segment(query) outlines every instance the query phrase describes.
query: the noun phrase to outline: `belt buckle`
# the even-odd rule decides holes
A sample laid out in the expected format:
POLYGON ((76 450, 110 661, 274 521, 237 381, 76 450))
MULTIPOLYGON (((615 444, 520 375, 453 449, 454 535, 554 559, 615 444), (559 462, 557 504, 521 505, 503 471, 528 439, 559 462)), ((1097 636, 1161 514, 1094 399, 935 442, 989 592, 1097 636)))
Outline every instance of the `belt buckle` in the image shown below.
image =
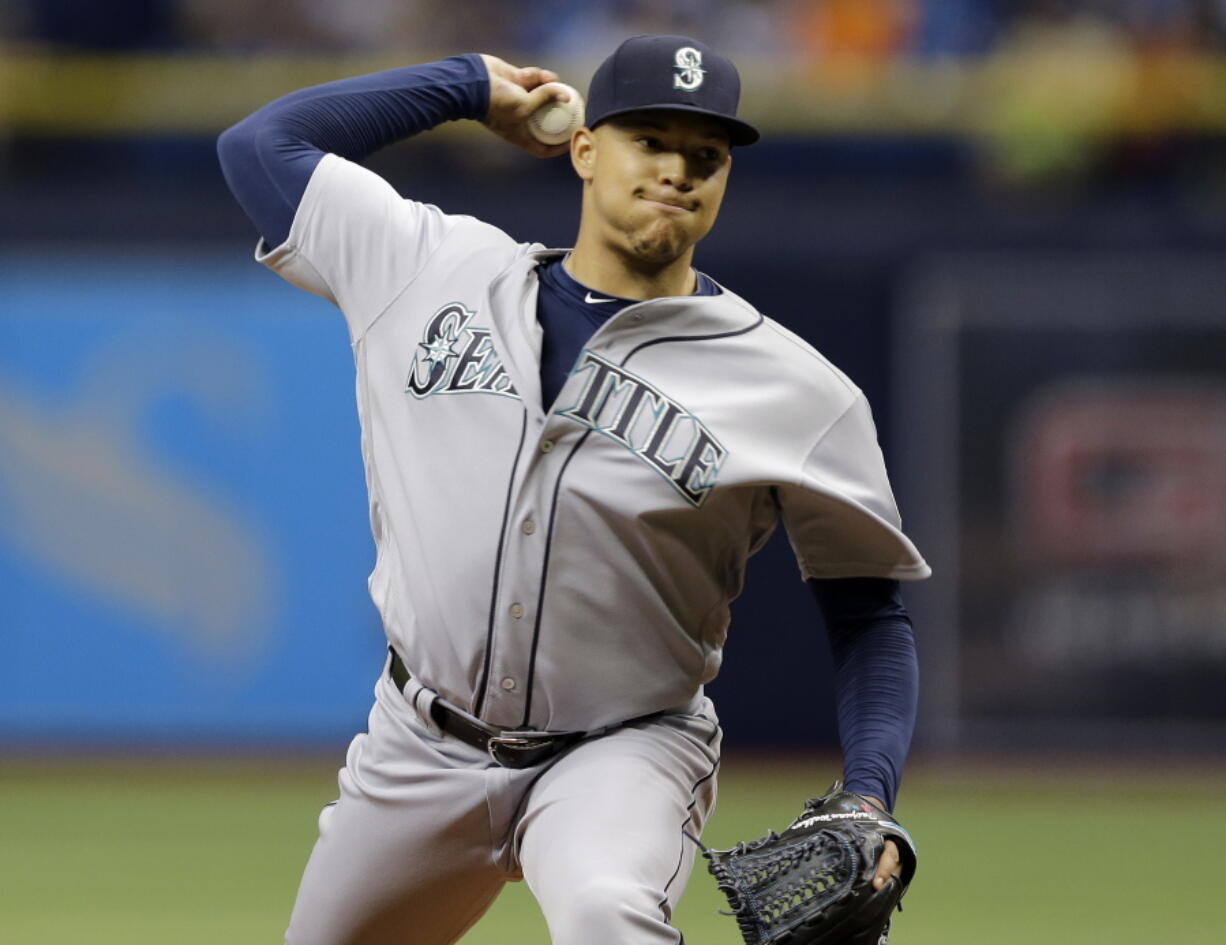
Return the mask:
POLYGON ((556 741, 555 737, 533 738, 511 733, 490 736, 488 740, 487 751, 493 761, 503 767, 515 769, 529 767, 553 753, 553 747, 556 741))

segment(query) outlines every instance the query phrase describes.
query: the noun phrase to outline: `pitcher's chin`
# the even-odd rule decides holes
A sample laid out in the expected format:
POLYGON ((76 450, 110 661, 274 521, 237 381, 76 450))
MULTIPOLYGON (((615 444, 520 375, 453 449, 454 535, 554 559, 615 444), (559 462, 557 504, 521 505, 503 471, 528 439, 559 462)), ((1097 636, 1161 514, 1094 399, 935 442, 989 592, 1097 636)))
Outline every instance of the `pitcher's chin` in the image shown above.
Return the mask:
POLYGON ((671 220, 662 219, 654 223, 638 234, 631 242, 631 248, 636 258, 645 263, 656 265, 667 265, 682 256, 693 244, 686 233, 671 220))

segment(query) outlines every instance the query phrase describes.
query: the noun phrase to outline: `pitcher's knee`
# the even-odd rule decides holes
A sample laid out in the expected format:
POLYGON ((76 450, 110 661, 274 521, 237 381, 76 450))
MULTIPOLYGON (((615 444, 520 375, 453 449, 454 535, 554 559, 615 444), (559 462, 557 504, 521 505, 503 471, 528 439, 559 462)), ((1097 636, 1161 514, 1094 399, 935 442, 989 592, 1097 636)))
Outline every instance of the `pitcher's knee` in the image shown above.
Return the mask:
POLYGON ((554 903, 545 914, 553 945, 674 945, 681 940, 679 933, 667 923, 666 907, 660 904, 663 897, 660 892, 643 885, 616 879, 604 879, 589 882, 571 891, 565 901, 554 903))

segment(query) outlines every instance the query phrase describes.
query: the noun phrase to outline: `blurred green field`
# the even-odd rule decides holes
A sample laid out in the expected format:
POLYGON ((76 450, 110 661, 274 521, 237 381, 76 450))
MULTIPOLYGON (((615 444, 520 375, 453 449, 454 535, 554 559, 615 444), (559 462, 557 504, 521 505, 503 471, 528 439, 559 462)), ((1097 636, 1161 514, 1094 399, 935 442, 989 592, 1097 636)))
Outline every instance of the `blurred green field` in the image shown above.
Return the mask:
MULTIPOLYGON (((331 763, 41 761, 0 759, 0 942, 9 945, 216 945, 220 943, 279 943, 300 872, 313 841, 316 812, 335 792, 331 763)), ((1223 940, 1210 909, 1221 889, 1217 861, 1226 842, 1226 769, 1172 771, 1168 765, 1138 766, 1014 762, 1007 765, 912 765, 898 812, 920 844, 921 870, 895 928, 894 945, 1024 945, 1070 943, 1216 945, 1223 940)), ((833 767, 759 758, 726 760, 717 810, 704 839, 719 847, 785 825, 803 798, 825 787, 833 767)), ((544 928, 526 888, 516 883, 467 937, 464 945, 547 945, 544 928)), ((700 863, 676 918, 690 945, 738 945, 734 922, 719 915, 717 893, 700 863)))

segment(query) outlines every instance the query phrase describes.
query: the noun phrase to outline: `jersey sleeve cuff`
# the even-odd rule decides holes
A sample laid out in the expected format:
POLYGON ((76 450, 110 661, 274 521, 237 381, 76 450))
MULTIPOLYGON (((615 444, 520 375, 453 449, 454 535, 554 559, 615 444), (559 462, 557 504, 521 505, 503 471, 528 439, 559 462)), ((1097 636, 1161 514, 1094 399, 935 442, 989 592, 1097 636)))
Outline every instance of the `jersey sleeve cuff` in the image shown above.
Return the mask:
POLYGON ((287 239, 275 247, 269 247, 265 239, 259 238, 254 253, 255 261, 275 272, 292 284, 337 305, 337 300, 321 274, 303 252, 303 237, 309 230, 310 222, 318 202, 318 194, 325 184, 339 158, 327 153, 320 161, 313 172, 297 209, 287 239))

